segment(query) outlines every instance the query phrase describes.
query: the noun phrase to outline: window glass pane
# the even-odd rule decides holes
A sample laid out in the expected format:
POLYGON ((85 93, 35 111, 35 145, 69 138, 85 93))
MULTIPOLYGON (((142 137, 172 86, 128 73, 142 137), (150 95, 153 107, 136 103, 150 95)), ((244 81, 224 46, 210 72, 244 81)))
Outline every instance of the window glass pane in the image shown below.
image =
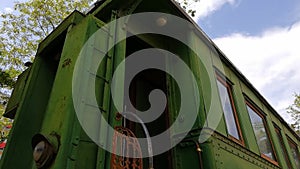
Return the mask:
POLYGON ((288 158, 287 154, 283 141, 282 137, 280 133, 280 130, 276 128, 276 125, 275 127, 276 135, 277 135, 279 142, 280 140, 280 145, 281 153, 284 155, 286 163, 287 163, 289 169, 292 169, 291 164, 288 158))
POLYGON ((253 129, 256 137, 257 143, 259 147, 260 152, 271 159, 275 160, 273 152, 270 141, 266 132, 263 119, 251 108, 247 105, 247 109, 249 113, 253 129))
POLYGON ((240 136, 239 135, 237 126, 236 121, 234 116, 234 112, 232 107, 232 103, 230 98, 228 88, 224 85, 221 82, 217 81, 219 92, 223 109, 226 123, 228 132, 229 134, 239 140, 240 140, 240 136))
POLYGON ((299 161, 300 159, 298 151, 296 144, 291 141, 292 140, 288 139, 289 140, 289 144, 291 149, 292 155, 295 161, 295 163, 298 169, 299 167, 300 169, 300 162, 299 161))

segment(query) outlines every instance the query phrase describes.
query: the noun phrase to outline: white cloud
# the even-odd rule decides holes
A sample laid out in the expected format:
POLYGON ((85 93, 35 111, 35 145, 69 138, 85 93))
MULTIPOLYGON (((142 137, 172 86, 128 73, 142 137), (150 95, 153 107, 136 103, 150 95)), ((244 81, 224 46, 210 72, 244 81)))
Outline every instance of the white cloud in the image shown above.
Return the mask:
POLYGON ((13 9, 9 7, 5 7, 7 8, 4 8, 4 11, 7 13, 12 13, 13 11, 13 9))
MULTIPOLYGON (((232 5, 232 6, 236 5, 238 0, 198 0, 198 2, 192 2, 195 0, 190 0, 188 1, 192 3, 191 4, 188 9, 191 9, 196 10, 196 16, 192 19, 197 20, 200 18, 203 18, 211 14, 212 14, 223 6, 223 5, 228 4, 232 5)), ((179 1, 181 0, 177 0, 179 1)))
POLYGON ((260 92, 279 113, 290 123, 290 117, 285 113, 287 108, 293 101, 293 93, 300 92, 300 50, 299 46, 300 42, 300 22, 299 22, 290 27, 269 29, 259 36, 251 36, 238 33, 215 39, 213 40, 226 55, 260 92))

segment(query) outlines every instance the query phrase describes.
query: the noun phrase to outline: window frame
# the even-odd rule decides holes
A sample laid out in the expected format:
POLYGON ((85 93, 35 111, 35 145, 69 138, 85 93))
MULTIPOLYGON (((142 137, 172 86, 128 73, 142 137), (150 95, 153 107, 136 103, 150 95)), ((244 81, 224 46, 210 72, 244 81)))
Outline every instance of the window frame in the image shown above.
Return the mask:
MULTIPOLYGON (((268 126, 267 128, 266 114, 262 111, 251 101, 247 99, 246 100, 246 106, 247 106, 253 110, 255 114, 256 113, 262 119, 264 127, 266 132, 265 132, 271 145, 272 152, 274 157, 274 159, 273 159, 262 153, 261 152, 260 148, 258 144, 254 130, 253 131, 255 136, 256 143, 259 149, 260 156, 262 157, 273 164, 277 166, 279 166, 278 161, 277 155, 276 155, 273 142, 272 141, 271 136, 269 130, 268 126)), ((249 117, 252 128, 253 129, 253 127, 250 116, 249 112, 247 108, 248 107, 246 107, 249 117)))
MULTIPOLYGON (((226 122, 226 118, 225 121, 226 130, 228 138, 239 144, 243 146, 245 146, 244 140, 243 138, 242 131, 240 125, 240 121, 237 113, 235 104, 233 94, 233 90, 232 89, 233 83, 229 81, 226 77, 217 71, 216 72, 216 79, 217 87, 218 89, 218 80, 226 89, 227 93, 229 97, 231 107, 235 123, 236 128, 240 139, 238 139, 233 136, 229 134, 228 129, 228 125, 226 122)), ((222 105, 223 116, 225 116, 225 113, 222 105)), ((220 102, 222 102, 221 98, 219 95, 220 102)), ((219 94, 220 96, 220 92, 217 88, 219 94)))
MULTIPOLYGON (((291 144, 292 144, 296 151, 296 153, 298 157, 299 163, 298 163, 300 166, 300 155, 298 147, 296 143, 288 136, 287 137, 288 142, 290 149, 290 151, 292 151, 291 148, 292 150, 291 144)), ((293 159, 295 163, 295 166, 298 167, 296 164, 296 162, 294 158, 293 154, 290 154, 293 156, 291 156, 293 159)))
POLYGON ((277 126, 274 122, 273 124, 275 131, 276 134, 279 141, 279 143, 284 154, 284 158, 286 162, 288 169, 293 169, 290 158, 289 158, 287 150, 283 140, 283 135, 281 134, 281 130, 279 126, 277 126))

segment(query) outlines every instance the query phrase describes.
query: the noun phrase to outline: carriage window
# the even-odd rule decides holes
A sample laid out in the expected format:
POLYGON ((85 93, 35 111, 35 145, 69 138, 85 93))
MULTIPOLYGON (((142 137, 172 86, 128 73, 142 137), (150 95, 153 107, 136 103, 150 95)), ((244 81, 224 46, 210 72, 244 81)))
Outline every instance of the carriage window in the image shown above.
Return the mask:
POLYGON ((260 153, 261 153, 263 157, 267 157, 269 159, 276 161, 276 160, 271 142, 268 135, 268 131, 266 129, 265 125, 265 121, 264 116, 260 114, 258 110, 257 110, 252 106, 248 103, 247 104, 247 109, 250 117, 251 123, 253 128, 257 143, 259 147, 260 153))
POLYGON ((298 169, 299 167, 300 169, 300 158, 298 149, 296 144, 288 137, 288 141, 292 154, 293 157, 295 161, 295 163, 298 169))
POLYGON ((280 143, 280 149, 282 154, 284 155, 285 159, 286 162, 289 169, 292 169, 290 161, 288 157, 286 148, 285 148, 282 136, 280 132, 280 128, 276 125, 274 123, 274 127, 275 129, 276 135, 280 143))
POLYGON ((239 142, 242 142, 242 138, 241 133, 239 126, 238 120, 232 96, 231 90, 231 86, 225 80, 218 76, 217 77, 217 84, 221 101, 225 119, 227 128, 227 131, 229 135, 229 137, 239 142))

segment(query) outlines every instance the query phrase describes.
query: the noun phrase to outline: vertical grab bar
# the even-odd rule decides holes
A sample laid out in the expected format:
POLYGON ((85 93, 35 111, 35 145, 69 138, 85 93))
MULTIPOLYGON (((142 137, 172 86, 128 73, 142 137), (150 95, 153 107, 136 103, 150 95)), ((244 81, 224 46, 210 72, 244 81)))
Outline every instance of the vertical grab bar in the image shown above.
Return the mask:
POLYGON ((154 169, 153 166, 153 153, 152 144, 148 130, 141 118, 140 118, 135 114, 131 112, 123 112, 120 114, 125 115, 129 115, 133 117, 139 121, 142 126, 143 129, 146 136, 148 149, 149 159, 149 169, 154 169))

